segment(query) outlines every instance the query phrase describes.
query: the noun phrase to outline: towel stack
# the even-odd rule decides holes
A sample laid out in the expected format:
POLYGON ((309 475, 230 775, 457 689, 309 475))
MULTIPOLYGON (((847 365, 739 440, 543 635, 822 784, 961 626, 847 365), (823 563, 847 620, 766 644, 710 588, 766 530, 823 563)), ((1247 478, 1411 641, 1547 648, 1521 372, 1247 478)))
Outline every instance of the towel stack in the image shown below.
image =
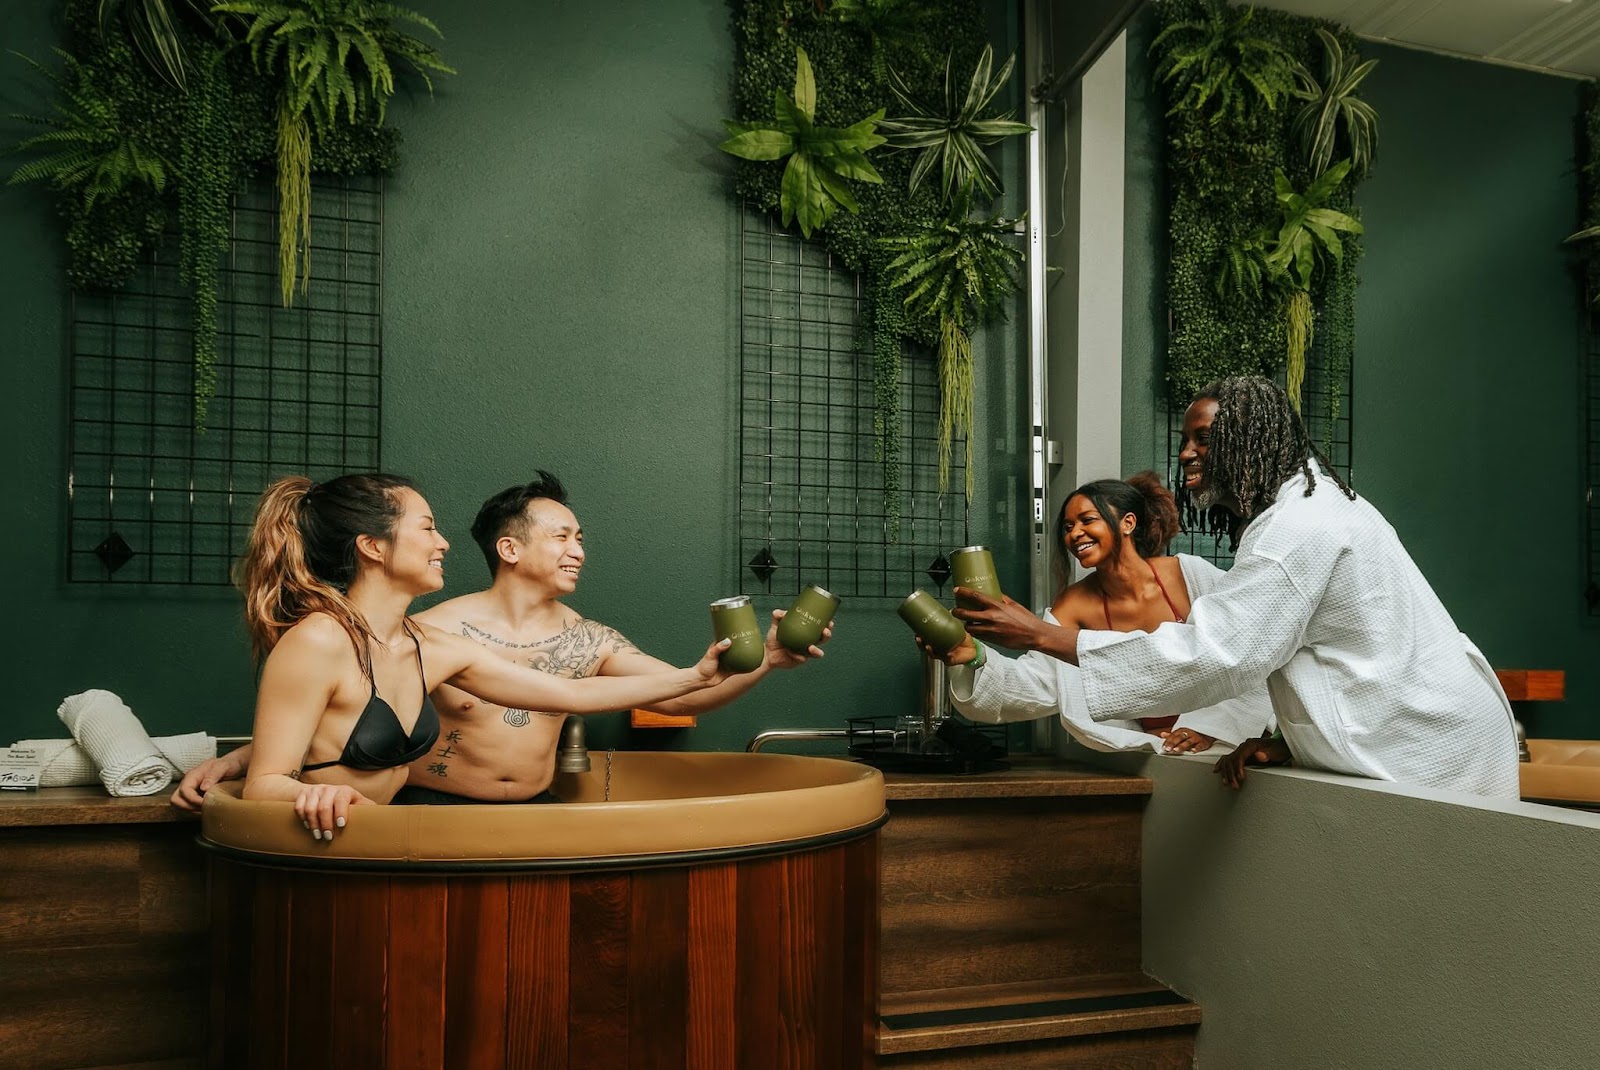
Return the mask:
POLYGON ((30 755, 41 767, 40 785, 44 787, 90 784, 100 780, 111 795, 119 797, 151 795, 163 791, 176 777, 216 754, 216 739, 202 732, 152 739, 129 708, 113 692, 92 690, 65 698, 57 713, 75 740, 25 740, 5 749, 15 756, 30 755))

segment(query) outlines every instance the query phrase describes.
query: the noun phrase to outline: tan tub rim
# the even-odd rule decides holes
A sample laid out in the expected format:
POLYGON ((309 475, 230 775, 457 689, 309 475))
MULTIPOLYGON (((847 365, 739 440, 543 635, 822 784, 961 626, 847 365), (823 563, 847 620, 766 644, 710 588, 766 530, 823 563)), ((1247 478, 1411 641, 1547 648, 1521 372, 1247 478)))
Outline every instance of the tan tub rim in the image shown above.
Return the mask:
POLYGON ((294 815, 291 803, 241 800, 238 781, 220 785, 207 795, 202 814, 201 846, 224 857, 259 865, 326 870, 459 872, 552 869, 581 870, 644 868, 705 863, 806 850, 868 835, 887 821, 883 775, 867 766, 835 759, 777 755, 688 752, 617 752, 615 758, 616 802, 581 802, 602 776, 603 760, 597 753, 594 770, 567 785, 580 800, 556 805, 363 806, 352 809, 348 826, 331 841, 314 841, 294 815), (638 789, 666 797, 629 798, 638 789))

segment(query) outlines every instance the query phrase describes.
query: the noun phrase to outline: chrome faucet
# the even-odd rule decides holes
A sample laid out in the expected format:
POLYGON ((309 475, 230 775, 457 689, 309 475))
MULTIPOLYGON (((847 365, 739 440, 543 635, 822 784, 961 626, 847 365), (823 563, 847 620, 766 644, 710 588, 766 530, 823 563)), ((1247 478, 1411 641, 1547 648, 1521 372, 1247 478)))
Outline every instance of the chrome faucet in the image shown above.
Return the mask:
POLYGON ((556 772, 561 773, 576 773, 591 771, 591 762, 585 740, 585 730, 582 717, 578 715, 568 715, 562 726, 559 745, 556 754, 556 772))

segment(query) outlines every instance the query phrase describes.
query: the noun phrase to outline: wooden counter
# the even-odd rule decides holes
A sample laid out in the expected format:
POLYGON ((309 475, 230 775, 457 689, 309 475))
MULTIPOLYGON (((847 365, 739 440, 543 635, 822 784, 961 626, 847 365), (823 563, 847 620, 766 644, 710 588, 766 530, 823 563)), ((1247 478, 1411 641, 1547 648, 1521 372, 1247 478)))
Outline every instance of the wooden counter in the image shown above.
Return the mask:
POLYGON ((203 1050, 209 976, 204 855, 193 842, 198 820, 169 806, 167 792, 151 797, 113 799, 97 786, 0 793, 0 943, 5 949, 0 984, 0 1070, 58 1070, 83 1067, 176 1070, 199 1067, 203 1050))
POLYGON ((1189 1067, 1199 1009, 1140 973, 1142 815, 1153 781, 1050 758, 1018 758, 1007 771, 967 776, 887 774, 889 822, 881 834, 881 1022, 877 1038, 880 1068, 1084 1067, 1137 1066, 1146 1070, 1189 1067))

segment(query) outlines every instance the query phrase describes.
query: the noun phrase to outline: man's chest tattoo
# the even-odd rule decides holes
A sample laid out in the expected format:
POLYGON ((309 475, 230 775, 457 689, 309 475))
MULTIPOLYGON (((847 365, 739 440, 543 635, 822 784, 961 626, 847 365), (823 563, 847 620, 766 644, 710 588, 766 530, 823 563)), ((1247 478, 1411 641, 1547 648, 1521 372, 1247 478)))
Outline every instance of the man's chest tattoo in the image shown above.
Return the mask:
MULTIPOLYGON (((556 635, 529 643, 511 642, 463 621, 463 634, 479 642, 501 649, 512 661, 558 677, 578 679, 593 676, 606 654, 637 651, 635 647, 618 632, 598 622, 580 618, 566 625, 556 635)), ((534 716, 561 718, 565 713, 509 708, 501 716, 508 725, 518 728, 528 725, 534 716)))

